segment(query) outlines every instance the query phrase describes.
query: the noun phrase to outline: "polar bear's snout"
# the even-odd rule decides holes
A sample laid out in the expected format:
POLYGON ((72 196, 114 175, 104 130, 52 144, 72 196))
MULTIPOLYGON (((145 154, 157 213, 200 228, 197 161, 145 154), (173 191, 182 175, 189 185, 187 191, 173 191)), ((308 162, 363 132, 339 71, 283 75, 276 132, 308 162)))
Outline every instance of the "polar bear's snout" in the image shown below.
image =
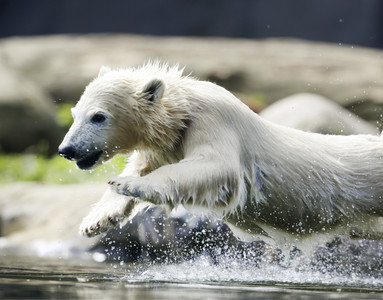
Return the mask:
POLYGON ((100 159, 103 152, 102 150, 96 148, 92 149, 87 149, 87 151, 86 152, 82 151, 76 151, 76 149, 72 146, 65 146, 63 147, 59 147, 59 149, 58 154, 63 157, 69 160, 75 160, 76 164, 79 168, 84 170, 89 169, 96 165, 96 164, 100 159))
POLYGON ((66 159, 70 160, 74 160, 75 158, 76 153, 74 147, 70 146, 66 146, 64 147, 59 147, 58 152, 58 154, 66 159))
POLYGON ((98 123, 106 121, 100 117, 99 114, 96 114, 97 118, 96 121, 90 121, 86 118, 80 117, 74 120, 74 122, 64 138, 58 149, 58 154, 63 157, 69 160, 74 161, 79 168, 84 170, 94 168, 101 164, 105 161, 109 159, 111 155, 108 152, 107 142, 103 137, 101 133, 105 128, 98 123))
POLYGON ((100 159, 104 151, 99 149, 95 147, 91 149, 87 149, 84 151, 80 149, 75 149, 77 148, 72 145, 65 145, 61 146, 61 144, 59 147, 58 154, 63 157, 67 159, 72 161, 76 161, 77 166, 81 169, 89 169, 95 166, 96 164, 100 159))
POLYGON ((103 151, 95 148, 84 153, 83 151, 77 152, 75 148, 72 146, 67 146, 63 147, 60 147, 58 153, 61 156, 69 160, 75 160, 77 165, 80 169, 89 169, 93 167, 99 160, 100 159, 103 152, 103 151))

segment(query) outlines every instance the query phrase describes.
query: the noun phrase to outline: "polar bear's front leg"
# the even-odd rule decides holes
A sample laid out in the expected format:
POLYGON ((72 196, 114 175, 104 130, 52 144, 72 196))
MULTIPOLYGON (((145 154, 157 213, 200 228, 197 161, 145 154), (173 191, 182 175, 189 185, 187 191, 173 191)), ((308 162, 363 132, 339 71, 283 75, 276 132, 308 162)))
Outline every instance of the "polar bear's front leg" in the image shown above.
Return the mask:
POLYGON ((245 190, 241 185, 239 166, 234 163, 226 164, 216 159, 207 160, 203 159, 194 160, 189 159, 176 163, 160 167, 149 174, 141 177, 125 176, 119 176, 110 180, 113 190, 119 194, 142 199, 158 205, 167 204, 171 206, 176 206, 180 204, 189 204, 210 207, 210 208, 227 206, 231 203, 234 207, 242 197, 241 192, 245 190))
POLYGON ((100 201, 93 206, 90 212, 83 220, 80 226, 80 233, 85 236, 91 237, 106 231, 116 226, 125 219, 130 219, 144 206, 149 206, 152 204, 145 202, 137 202, 137 199, 130 197, 119 195, 113 192, 108 188, 100 201))
MULTIPOLYGON (((95 204, 89 214, 84 218, 80 227, 80 234, 87 236, 94 236, 106 231, 116 226, 124 220, 131 220, 139 211, 153 205, 151 203, 145 202, 135 197, 120 195, 112 191, 111 187, 108 188, 103 195, 100 201, 95 204)), ((138 152, 134 152, 131 156, 127 165, 121 175, 122 176, 129 176, 138 177, 141 170, 147 168, 147 158, 138 152)))
POLYGON ((160 196, 162 194, 166 192, 158 182, 150 182, 153 184, 146 184, 146 180, 139 177, 123 176, 119 176, 112 179, 108 182, 117 193, 123 195, 130 197, 136 198, 149 199, 157 204, 163 204, 159 201, 155 202, 156 196, 160 196))

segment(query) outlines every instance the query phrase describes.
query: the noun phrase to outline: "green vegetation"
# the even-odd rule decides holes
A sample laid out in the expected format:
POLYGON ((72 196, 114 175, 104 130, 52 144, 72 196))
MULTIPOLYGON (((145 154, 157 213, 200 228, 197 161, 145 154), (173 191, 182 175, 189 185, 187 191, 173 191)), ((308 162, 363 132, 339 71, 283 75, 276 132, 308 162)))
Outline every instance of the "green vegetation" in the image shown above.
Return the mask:
MULTIPOLYGON (((78 169, 74 163, 56 155, 50 158, 47 156, 47 152, 48 145, 43 142, 41 142, 34 147, 35 154, 8 154, 0 153, 0 183, 9 183, 17 181, 33 181, 45 183, 57 183, 61 184, 91 182, 100 182, 107 181, 108 179, 121 173, 126 163, 126 157, 121 156, 117 156, 109 162, 93 171, 85 171, 78 169)), ((73 122, 70 109, 74 105, 65 103, 57 105, 56 115, 57 121, 60 125, 68 129, 73 122)))
POLYGON ((61 103, 63 104, 59 104, 55 107, 57 108, 56 113, 56 119, 59 124, 60 125, 69 128, 73 121, 71 113, 71 109, 74 105, 70 103, 61 103))
POLYGON ((115 176, 121 173, 126 162, 126 158, 121 156, 116 157, 106 164, 93 171, 84 171, 77 168, 74 162, 70 162, 61 157, 57 156, 52 158, 48 158, 41 155, 0 155, 0 183, 9 183, 17 181, 33 181, 47 183, 57 183, 61 184, 106 181, 111 177, 115 176))

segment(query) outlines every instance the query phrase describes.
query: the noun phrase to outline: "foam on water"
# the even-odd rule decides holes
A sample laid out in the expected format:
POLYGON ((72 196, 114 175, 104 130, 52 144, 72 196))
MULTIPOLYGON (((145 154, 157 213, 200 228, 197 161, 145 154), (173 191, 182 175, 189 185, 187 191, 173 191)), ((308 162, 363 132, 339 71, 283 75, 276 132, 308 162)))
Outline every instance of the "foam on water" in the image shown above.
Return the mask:
POLYGON ((229 258, 217 264, 212 262, 210 258, 205 257, 201 257, 195 260, 183 262, 178 264, 173 263, 171 264, 150 265, 145 267, 140 266, 141 271, 127 274, 123 279, 128 280, 153 281, 200 283, 216 284, 217 283, 237 283, 254 285, 261 284, 263 285, 274 284, 309 286, 336 286, 352 288, 378 288, 383 286, 383 279, 366 276, 362 276, 355 274, 343 275, 315 270, 308 265, 300 265, 299 260, 291 262, 288 266, 283 266, 269 263, 253 264, 246 261, 229 258))
MULTIPOLYGON (((205 284, 226 284, 272 285, 279 284, 288 286, 335 287, 376 289, 380 290, 383 285, 383 278, 380 276, 350 272, 346 274, 332 272, 313 266, 310 259, 303 255, 276 262, 270 256, 257 261, 253 258, 244 258, 219 256, 218 261, 209 256, 202 255, 195 259, 178 263, 157 263, 141 261, 133 264, 116 261, 111 264, 117 269, 126 274, 119 278, 123 281, 168 282, 205 284)), ((54 242, 48 243, 40 241, 34 243, 28 247, 28 253, 40 257, 90 259, 90 254, 84 255, 84 249, 79 249, 72 244, 65 244, 61 242, 54 242)), ((5 240, 2 238, 1 248, 5 248, 5 240)), ((110 264, 106 261, 99 264, 110 264)))

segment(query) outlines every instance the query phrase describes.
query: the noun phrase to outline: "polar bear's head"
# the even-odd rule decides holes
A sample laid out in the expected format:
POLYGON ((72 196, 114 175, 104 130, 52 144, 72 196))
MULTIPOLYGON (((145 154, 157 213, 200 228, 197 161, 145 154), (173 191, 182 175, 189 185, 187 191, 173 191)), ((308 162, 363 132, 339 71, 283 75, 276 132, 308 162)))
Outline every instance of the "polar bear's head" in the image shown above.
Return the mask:
POLYGON ((77 166, 82 169, 91 169, 98 166, 118 153, 129 152, 140 146, 147 133, 149 124, 146 119, 153 120, 155 114, 160 113, 162 109, 157 107, 164 93, 165 86, 163 81, 155 78, 137 78, 132 70, 119 70, 113 71, 105 67, 100 70, 99 76, 88 85, 76 106, 72 108, 73 124, 59 147, 59 154, 67 159, 76 161, 77 166))

